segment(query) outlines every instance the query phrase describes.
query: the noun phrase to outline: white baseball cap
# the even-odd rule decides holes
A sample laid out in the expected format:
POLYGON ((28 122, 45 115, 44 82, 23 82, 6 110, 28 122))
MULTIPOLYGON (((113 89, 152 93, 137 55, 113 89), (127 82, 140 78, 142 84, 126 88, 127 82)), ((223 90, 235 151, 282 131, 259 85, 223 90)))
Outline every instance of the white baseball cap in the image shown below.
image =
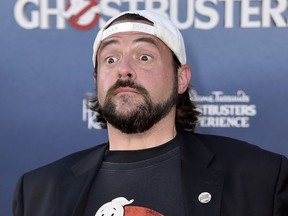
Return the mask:
POLYGON ((150 11, 144 10, 138 10, 134 11, 129 11, 123 12, 107 21, 107 22, 99 31, 95 39, 93 47, 93 54, 92 61, 95 68, 96 62, 96 57, 101 41, 113 34, 121 32, 127 32, 134 31, 147 33, 155 36, 165 43, 172 51, 176 56, 182 65, 186 64, 186 57, 185 46, 184 41, 182 35, 176 26, 167 18, 159 14, 150 11), (146 24, 131 20, 131 22, 127 21, 123 22, 113 25, 109 26, 114 20, 121 16, 127 14, 136 14, 141 16, 147 19, 153 23, 153 25, 146 24))

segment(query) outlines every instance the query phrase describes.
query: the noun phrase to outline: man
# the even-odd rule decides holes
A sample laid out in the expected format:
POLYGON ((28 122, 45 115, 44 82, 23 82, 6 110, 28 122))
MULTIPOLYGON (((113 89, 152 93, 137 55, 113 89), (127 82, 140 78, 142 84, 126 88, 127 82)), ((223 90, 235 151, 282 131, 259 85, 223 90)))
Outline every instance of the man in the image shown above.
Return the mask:
POLYGON ((18 183, 13 202, 14 216, 57 216, 144 215, 233 216, 288 216, 288 160, 283 156, 275 154, 238 140, 216 136, 204 135, 193 133, 198 113, 189 97, 190 68, 186 63, 186 57, 183 39, 178 29, 168 19, 148 11, 130 11, 121 14, 111 19, 98 33, 93 48, 93 61, 95 68, 95 80, 97 84, 97 95, 91 100, 93 104, 92 109, 98 112, 98 121, 103 127, 107 127, 109 142, 68 156, 58 161, 23 175, 18 183))

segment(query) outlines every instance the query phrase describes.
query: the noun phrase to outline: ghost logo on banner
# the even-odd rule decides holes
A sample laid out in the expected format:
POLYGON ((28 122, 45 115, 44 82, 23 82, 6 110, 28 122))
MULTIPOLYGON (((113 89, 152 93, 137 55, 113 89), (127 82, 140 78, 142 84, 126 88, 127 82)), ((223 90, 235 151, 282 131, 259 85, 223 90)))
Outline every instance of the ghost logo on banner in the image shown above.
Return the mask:
POLYGON ((96 0, 87 1, 83 0, 72 0, 68 2, 67 9, 67 10, 63 12, 63 15, 69 22, 74 28, 81 30, 87 30, 91 28, 98 22, 100 15, 99 16, 100 11, 100 7, 97 2, 96 0))

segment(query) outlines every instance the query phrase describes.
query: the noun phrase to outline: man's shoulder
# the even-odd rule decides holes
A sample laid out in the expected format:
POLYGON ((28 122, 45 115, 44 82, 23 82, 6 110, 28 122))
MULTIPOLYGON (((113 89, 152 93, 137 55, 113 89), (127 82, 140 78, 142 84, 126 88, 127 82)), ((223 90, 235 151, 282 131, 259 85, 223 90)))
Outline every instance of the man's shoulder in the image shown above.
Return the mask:
POLYGON ((26 177, 30 176, 37 177, 35 176, 40 176, 44 177, 46 176, 53 177, 53 175, 58 176, 60 176, 66 173, 72 167, 84 158, 86 157, 93 152, 100 150, 100 149, 105 147, 106 144, 102 144, 86 149, 72 153, 57 160, 45 165, 30 171, 26 173, 25 174, 26 177))
POLYGON ((214 159, 223 161, 227 163, 236 163, 240 162, 248 164, 259 164, 263 163, 267 164, 272 163, 272 164, 279 163, 283 160, 288 160, 285 156, 263 149, 257 145, 253 144, 234 138, 216 135, 201 134, 197 133, 184 132, 182 133, 188 140, 190 136, 191 144, 187 143, 189 147, 193 146, 193 140, 198 142, 205 146, 208 149, 214 154, 214 159))

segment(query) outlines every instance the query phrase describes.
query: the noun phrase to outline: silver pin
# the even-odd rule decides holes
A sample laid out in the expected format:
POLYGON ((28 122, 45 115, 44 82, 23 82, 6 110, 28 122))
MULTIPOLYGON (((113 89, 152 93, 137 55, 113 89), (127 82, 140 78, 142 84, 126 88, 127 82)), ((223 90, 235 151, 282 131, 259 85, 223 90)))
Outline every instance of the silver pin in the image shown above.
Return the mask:
POLYGON ((212 197, 210 193, 206 192, 202 192, 198 197, 199 202, 203 203, 204 204, 210 202, 212 197))

